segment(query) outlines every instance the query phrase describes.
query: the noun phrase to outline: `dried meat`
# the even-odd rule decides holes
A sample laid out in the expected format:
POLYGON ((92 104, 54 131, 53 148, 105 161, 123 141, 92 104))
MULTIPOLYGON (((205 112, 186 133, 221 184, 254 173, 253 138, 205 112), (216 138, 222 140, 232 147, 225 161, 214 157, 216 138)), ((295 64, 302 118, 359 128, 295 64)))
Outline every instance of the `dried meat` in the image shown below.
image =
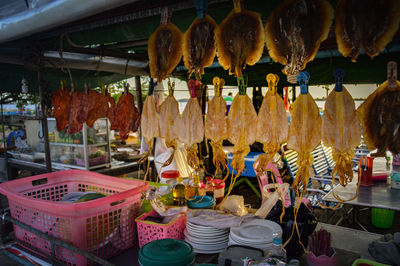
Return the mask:
POLYGON ((242 77, 242 69, 247 65, 255 65, 259 60, 263 52, 264 44, 264 40, 263 27, 260 14, 255 12, 235 8, 222 22, 215 32, 216 43, 217 47, 217 54, 219 62, 225 70, 229 69, 229 74, 233 74, 238 77, 242 77))
POLYGON ((224 99, 221 94, 222 92, 222 88, 224 84, 224 80, 217 77, 213 77, 213 82, 215 89, 215 95, 208 104, 207 113, 205 121, 205 137, 211 141, 211 145, 213 154, 213 163, 216 168, 216 172, 221 168, 225 171, 226 165, 227 157, 222 147, 223 141, 228 138, 227 125, 227 120, 226 116, 227 110, 226 103, 224 99))
POLYGON ((69 110, 69 121, 68 132, 71 134, 76 133, 82 130, 83 126, 83 122, 81 122, 78 118, 81 111, 81 108, 82 104, 86 104, 87 94, 84 92, 73 91, 71 95, 71 102, 69 110))
POLYGON ((255 163, 257 172, 263 172, 267 170, 267 166, 271 161, 280 148, 280 144, 286 141, 288 132, 288 125, 285 107, 285 105, 281 97, 276 92, 276 87, 279 77, 274 74, 267 74, 267 80, 269 85, 269 89, 263 100, 261 107, 258 114, 257 127, 257 134, 256 141, 257 141, 263 144, 263 149, 265 153, 260 155, 255 163))
POLYGON ((133 95, 127 91, 126 91, 121 94, 121 95, 118 100, 115 111, 116 119, 116 123, 118 127, 119 135, 121 139, 127 139, 129 135, 129 132, 132 128, 132 121, 134 114, 135 110, 134 99, 133 95))
POLYGON ((204 67, 210 66, 214 59, 216 51, 216 47, 214 37, 214 32, 217 27, 216 23, 210 16, 206 15, 202 18, 196 18, 187 31, 184 35, 183 44, 183 57, 184 63, 189 72, 189 76, 194 73, 198 80, 204 72, 204 67))
POLYGON ((330 4, 325 0, 287 0, 282 3, 280 7, 276 9, 268 19, 265 29, 265 34, 266 46, 271 57, 276 62, 278 62, 285 66, 282 72, 289 76, 297 75, 300 71, 304 69, 306 65, 309 61, 313 60, 320 46, 320 43, 328 37, 329 30, 333 19, 333 10, 330 4))
POLYGON ((62 81, 61 83, 61 87, 56 91, 52 97, 52 104, 54 107, 54 116, 56 120, 57 131, 61 131, 65 129, 67 127, 69 119, 69 112, 71 101, 71 96, 68 90, 68 89, 62 81))
POLYGON ((400 1, 396 0, 363 0, 361 5, 359 0, 339 0, 336 12, 336 26, 335 30, 338 49, 341 54, 346 57, 350 57, 355 62, 362 48, 364 52, 372 58, 379 54, 393 38, 399 28, 400 18, 400 1))
POLYGON ((165 143, 168 148, 173 148, 174 150, 177 148, 177 144, 176 139, 177 141, 178 136, 175 123, 179 117, 179 109, 178 104, 176 100, 173 95, 174 83, 168 82, 169 94, 160 107, 159 125, 160 133, 160 137, 164 139, 165 143))
POLYGON ((88 112, 88 117, 87 115, 86 123, 89 127, 93 127, 93 125, 96 120, 107 116, 108 107, 107 104, 107 99, 105 94, 94 91, 91 91, 94 93, 89 94, 89 102, 91 103, 92 107, 88 112))
POLYGON ((183 33, 174 25, 168 22, 168 24, 159 26, 153 34, 149 37, 148 48, 149 63, 150 69, 151 77, 157 79, 157 81, 162 81, 170 74, 180 61, 182 57, 182 51, 183 33))

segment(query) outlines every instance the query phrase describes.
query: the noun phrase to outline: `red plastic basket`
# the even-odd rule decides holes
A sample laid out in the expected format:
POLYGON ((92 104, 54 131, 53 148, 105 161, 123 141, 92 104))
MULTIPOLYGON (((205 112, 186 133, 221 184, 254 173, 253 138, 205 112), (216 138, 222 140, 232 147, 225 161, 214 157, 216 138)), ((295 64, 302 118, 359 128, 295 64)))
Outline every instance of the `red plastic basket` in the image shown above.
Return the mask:
POLYGON ((150 221, 146 221, 145 218, 148 216, 160 216, 153 209, 151 212, 143 214, 136 219, 137 228, 138 234, 139 247, 141 247, 147 243, 155 240, 168 238, 184 240, 184 231, 186 227, 186 215, 182 214, 176 219, 167 224, 161 224, 150 221))
MULTIPOLYGON (((82 170, 67 170, 14 180, 0 184, 0 193, 7 196, 12 217, 34 228, 72 244, 82 249, 87 250, 98 256, 106 259, 134 245, 136 240, 135 219, 139 214, 141 193, 149 188, 148 183, 137 180, 122 179, 82 170), (108 196, 87 202, 75 203, 59 202, 66 193, 94 191, 108 196)), ((20 240, 24 246, 33 250, 38 249, 47 255, 51 255, 50 242, 15 225, 14 230, 16 238, 20 240)), ((62 247, 56 246, 55 251, 56 258, 66 265, 85 265, 90 262, 87 258, 62 247)))

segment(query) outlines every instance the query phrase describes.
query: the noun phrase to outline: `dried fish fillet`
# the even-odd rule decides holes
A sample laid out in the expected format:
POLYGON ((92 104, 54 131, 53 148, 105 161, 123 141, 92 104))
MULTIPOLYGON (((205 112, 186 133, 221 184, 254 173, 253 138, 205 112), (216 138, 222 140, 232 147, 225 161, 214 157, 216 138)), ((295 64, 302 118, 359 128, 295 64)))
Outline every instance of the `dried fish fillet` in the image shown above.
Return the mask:
POLYGON ((168 148, 172 147, 175 150, 177 147, 177 142, 178 136, 175 124, 179 117, 179 109, 178 104, 176 100, 173 95, 173 88, 174 84, 169 82, 169 95, 160 106, 159 127, 160 133, 160 137, 165 139, 165 143, 168 148))
POLYGON ((269 85, 269 89, 263 100, 261 107, 258 114, 257 125, 257 134, 256 141, 257 141, 263 144, 263 149, 265 153, 259 156, 255 164, 257 167, 257 172, 263 172, 267 170, 267 166, 272 160, 274 156, 278 151, 282 142, 286 141, 288 133, 288 125, 285 107, 285 105, 281 97, 276 92, 276 87, 279 77, 273 74, 267 74, 267 80, 269 85))
POLYGON ((265 29, 265 36, 266 46, 271 57, 275 61, 284 65, 283 73, 289 76, 296 75, 303 70, 308 62, 313 60, 320 46, 320 43, 328 37, 329 30, 333 19, 333 9, 327 0, 287 0, 282 3, 280 7, 276 9, 268 19, 265 29))
POLYGON ((153 34, 149 37, 148 48, 149 63, 150 69, 151 77, 157 79, 159 82, 163 80, 170 74, 180 61, 182 56, 182 49, 183 33, 174 25, 168 22, 168 24, 159 26, 153 34))
POLYGON ((354 100, 345 87, 342 86, 342 91, 333 90, 329 95, 326 101, 324 114, 322 120, 322 140, 325 145, 332 147, 333 151, 333 158, 336 163, 331 176, 335 177, 338 173, 341 186, 346 186, 348 182, 351 182, 353 178, 352 161, 351 161, 354 156, 354 149, 360 144, 361 138, 361 130, 360 123, 355 108, 354 100))
POLYGON ((339 0, 336 12, 336 26, 335 30, 338 47, 339 52, 345 57, 351 57, 351 61, 355 62, 362 48, 372 59, 379 54, 393 38, 399 28, 400 18, 400 1, 396 0, 366 0, 361 2, 356 0, 339 0))
POLYGON ((213 163, 216 168, 216 173, 221 167, 223 171, 226 168, 227 157, 222 148, 223 140, 228 139, 227 126, 227 121, 226 114, 227 110, 226 103, 224 99, 221 95, 222 88, 224 84, 224 80, 214 76, 213 81, 215 88, 215 95, 208 104, 208 109, 205 121, 205 137, 211 141, 211 145, 213 153, 213 163))
POLYGON ((216 51, 216 46, 214 38, 214 32, 217 27, 216 23, 210 16, 206 15, 202 18, 196 18, 184 35, 183 44, 183 58, 185 66, 188 70, 189 76, 194 73, 198 80, 204 73, 204 68, 210 66, 214 59, 216 51))
POLYGON ((56 120, 57 131, 61 131, 65 129, 67 127, 69 119, 69 110, 71 102, 71 96, 68 90, 63 82, 61 82, 61 87, 56 91, 52 97, 52 104, 54 107, 54 116, 56 120))
POLYGON ((220 64, 225 70, 229 69, 229 74, 233 74, 237 77, 242 77, 242 70, 247 65, 253 65, 259 61, 263 52, 264 44, 264 38, 262 21, 259 13, 245 10, 239 11, 233 10, 222 22, 215 32, 218 59, 220 64))

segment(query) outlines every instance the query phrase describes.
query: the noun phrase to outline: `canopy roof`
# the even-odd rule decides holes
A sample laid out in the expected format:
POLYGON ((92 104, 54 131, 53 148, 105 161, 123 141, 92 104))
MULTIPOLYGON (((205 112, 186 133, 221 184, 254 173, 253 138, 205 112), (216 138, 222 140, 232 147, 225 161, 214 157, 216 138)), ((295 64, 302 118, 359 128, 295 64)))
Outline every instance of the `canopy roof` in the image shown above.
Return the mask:
MULTIPOLYGON (((38 64, 45 67, 44 77, 52 90, 57 89, 60 79, 68 79, 67 66, 71 69, 72 77, 80 89, 85 81, 97 86, 99 77, 105 84, 136 75, 148 75, 147 41, 149 36, 160 25, 160 17, 163 7, 167 6, 172 13, 171 21, 184 32, 196 17, 196 11, 192 0, 187 1, 171 0, 141 0, 92 16, 76 20, 61 26, 5 43, 0 44, 0 85, 2 91, 20 90, 22 77, 27 79, 31 87, 36 86, 38 64), (40 57, 41 53, 45 58, 40 57)), ((386 62, 400 58, 400 32, 397 33, 394 39, 381 54, 372 60, 361 53, 356 63, 352 63, 349 58, 345 58, 338 53, 333 27, 327 40, 323 42, 315 60, 307 64, 306 70, 310 72, 311 76, 310 84, 315 85, 334 83, 332 73, 335 68, 340 67, 346 70, 345 83, 380 83, 386 79, 386 62)), ((249 78, 248 86, 266 86, 265 75, 271 72, 279 74, 281 78, 281 86, 286 84, 286 77, 281 73, 282 65, 272 62, 265 48, 263 57, 257 65, 251 67, 247 66, 244 72, 249 78)), ((256 0, 244 0, 244 7, 249 10, 260 12, 264 24, 271 12, 281 4, 281 0, 260 1, 256 0)), ((232 0, 209 0, 208 14, 219 23, 229 14, 233 7, 232 0)), ((228 76, 228 72, 222 69, 216 59, 212 66, 205 69, 204 82, 211 83, 212 78, 217 75, 224 78, 228 85, 237 85, 234 76, 228 76)), ((186 71, 182 61, 172 75, 186 79, 186 71)), ((331 6, 336 7, 337 1, 330 0, 331 6)), ((1 4, 5 1, 0 1, 0 12, 1 4)), ((62 0, 67 2, 72 0, 62 0)))

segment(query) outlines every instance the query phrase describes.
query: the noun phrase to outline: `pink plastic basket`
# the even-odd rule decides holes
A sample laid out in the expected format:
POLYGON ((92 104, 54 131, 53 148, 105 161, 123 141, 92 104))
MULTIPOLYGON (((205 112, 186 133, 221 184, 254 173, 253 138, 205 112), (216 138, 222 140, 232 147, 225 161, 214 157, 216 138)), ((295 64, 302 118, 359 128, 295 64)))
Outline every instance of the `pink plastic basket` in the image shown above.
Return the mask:
MULTIPOLYGON (((14 180, 0 184, 0 193, 8 197, 12 217, 34 228, 88 251, 98 256, 106 259, 134 245, 136 240, 136 235, 134 219, 139 215, 141 192, 148 190, 149 186, 145 181, 122 179, 82 170, 67 170, 14 180), (82 203, 74 203, 60 202, 61 198, 69 192, 79 192, 94 191, 108 196, 82 203)), ((27 248, 38 249, 47 255, 51 255, 50 242, 15 225, 14 226, 15 237, 27 248)), ((83 256, 56 245, 55 250, 56 258, 63 263, 69 265, 85 265, 91 262, 83 256)))
POLYGON ((146 216, 151 216, 160 217, 153 209, 151 212, 143 214, 136 219, 137 228, 138 234, 139 247, 141 247, 147 243, 155 240, 168 238, 184 240, 184 231, 186 227, 186 215, 182 214, 176 219, 167 224, 161 224, 149 221, 145 221, 146 216))

